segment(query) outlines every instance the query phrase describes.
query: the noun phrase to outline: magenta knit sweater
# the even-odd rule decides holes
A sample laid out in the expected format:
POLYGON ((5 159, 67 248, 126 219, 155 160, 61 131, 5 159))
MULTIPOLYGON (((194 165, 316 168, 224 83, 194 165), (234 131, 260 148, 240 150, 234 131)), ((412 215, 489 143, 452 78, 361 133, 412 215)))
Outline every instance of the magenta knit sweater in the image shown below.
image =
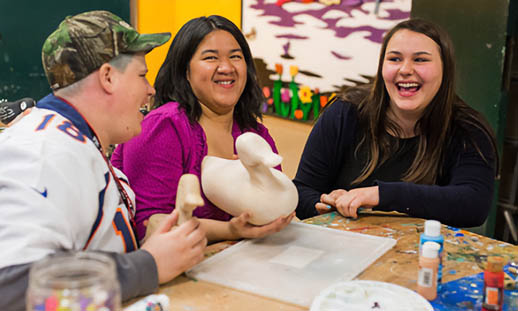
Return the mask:
MULTIPOLYGON (((171 213, 175 207, 176 195, 179 178, 184 174, 189 173, 194 174, 200 178, 201 174, 201 163, 208 150, 205 133, 199 123, 191 124, 183 110, 179 109, 178 103, 170 102, 148 113, 143 122, 141 134, 129 141, 117 147, 111 159, 113 165, 123 171, 129 179, 130 184, 136 195, 136 214, 137 234, 139 241, 143 238, 146 230, 143 222, 155 213, 171 213)), ((206 205, 198 207, 193 214, 200 218, 207 218, 228 221, 232 216, 213 205, 201 191, 206 205)), ((257 130, 249 129, 241 130, 235 121, 232 128, 232 135, 235 141, 238 136, 244 132, 252 131, 263 137, 271 146, 273 151, 277 153, 275 144, 267 129, 260 123, 257 130)))

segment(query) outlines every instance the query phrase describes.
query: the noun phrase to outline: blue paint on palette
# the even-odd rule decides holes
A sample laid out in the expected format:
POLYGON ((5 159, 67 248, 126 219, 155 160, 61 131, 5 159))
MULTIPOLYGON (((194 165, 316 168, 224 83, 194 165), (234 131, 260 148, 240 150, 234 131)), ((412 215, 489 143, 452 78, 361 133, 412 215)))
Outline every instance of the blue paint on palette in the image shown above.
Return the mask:
MULTIPOLYGON (((437 297, 434 301, 430 301, 435 311, 458 311, 481 310, 484 283, 483 280, 483 273, 472 275, 453 281, 442 284, 442 288, 437 297)), ((517 310, 518 306, 518 290, 514 289, 515 290, 504 290, 504 302, 503 311, 517 310)), ((504 270, 509 273, 507 265, 504 270)))
POLYGON ((459 231, 460 229, 455 227, 447 226, 448 229, 454 231, 459 231))
POLYGON ((455 237, 461 237, 465 235, 462 233, 457 233, 456 232, 455 237))

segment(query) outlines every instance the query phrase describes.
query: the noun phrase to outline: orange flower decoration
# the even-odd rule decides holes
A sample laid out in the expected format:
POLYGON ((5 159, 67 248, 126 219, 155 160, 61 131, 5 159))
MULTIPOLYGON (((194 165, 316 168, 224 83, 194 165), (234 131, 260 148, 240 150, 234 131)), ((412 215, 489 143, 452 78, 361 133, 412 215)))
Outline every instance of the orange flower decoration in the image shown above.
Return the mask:
POLYGON ((278 6, 282 6, 284 3, 292 1, 293 0, 277 0, 276 5, 278 6))
POLYGON ((328 97, 326 96, 320 96, 320 106, 322 107, 326 106, 327 102, 328 102, 328 97))
POLYGON ((276 63, 275 66, 275 71, 280 75, 282 75, 283 69, 283 68, 282 64, 280 64, 276 63))
POLYGON ((303 115, 303 111, 300 109, 298 109, 294 111, 294 115, 296 119, 302 119, 303 115))
POLYGON ((267 98, 268 98, 272 95, 271 94, 270 88, 265 86, 264 88, 263 86, 263 95, 267 98))

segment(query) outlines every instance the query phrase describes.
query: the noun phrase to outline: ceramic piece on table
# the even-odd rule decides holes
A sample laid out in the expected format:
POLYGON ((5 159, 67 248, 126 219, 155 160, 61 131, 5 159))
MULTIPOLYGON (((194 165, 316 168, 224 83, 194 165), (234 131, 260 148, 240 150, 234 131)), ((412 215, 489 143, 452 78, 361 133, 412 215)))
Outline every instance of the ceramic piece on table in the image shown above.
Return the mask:
POLYGON ((196 207, 204 205, 204 201, 201 195, 199 181, 197 176, 193 174, 183 174, 180 179, 177 190, 176 203, 175 207, 179 213, 178 226, 185 222, 191 219, 193 211, 196 207))
MULTIPOLYGON (((190 219, 195 208, 204 204, 204 201, 201 195, 199 181, 197 176, 192 174, 183 174, 179 180, 177 191, 175 209, 177 209, 179 214, 177 225, 180 225, 190 219)), ((146 238, 154 232, 163 218, 164 218, 169 214, 158 213, 150 216, 146 230, 146 238)))
POLYGON ((201 179, 203 191, 208 199, 221 209, 234 216, 238 216, 247 210, 251 213, 250 224, 261 225, 271 222, 279 217, 288 215, 295 210, 298 202, 298 196, 296 188, 292 181, 285 174, 274 168, 282 162, 282 157, 274 153, 268 143, 260 136, 254 133, 248 132, 239 136, 236 141, 236 148, 239 159, 235 160, 230 160, 212 156, 206 156, 202 162, 202 168, 201 179))
POLYGON ((149 217, 148 222, 146 226, 146 233, 144 239, 142 239, 141 244, 157 229, 159 225, 162 221, 168 214, 160 213, 156 213, 158 214, 154 214, 149 217))

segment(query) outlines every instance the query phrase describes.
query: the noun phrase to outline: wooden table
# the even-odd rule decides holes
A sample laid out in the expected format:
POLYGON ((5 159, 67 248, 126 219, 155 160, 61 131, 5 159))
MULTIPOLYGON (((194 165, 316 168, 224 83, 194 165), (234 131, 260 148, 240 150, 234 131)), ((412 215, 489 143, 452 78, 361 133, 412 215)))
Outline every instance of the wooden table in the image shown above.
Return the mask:
MULTIPOLYGON (((356 279, 367 280, 375 280, 393 283, 415 290, 418 266, 418 248, 419 236, 423 231, 424 220, 397 215, 362 214, 358 219, 347 219, 334 212, 305 220, 306 223, 324 226, 335 229, 397 239, 397 245, 385 254, 359 275, 356 279)), ((190 279, 183 275, 160 287, 160 292, 169 296, 171 300, 171 310, 193 311, 210 310, 307 310, 306 308, 235 290, 218 285, 190 279)), ((445 239, 444 245, 443 282, 449 282, 467 276, 479 273, 483 271, 487 256, 492 255, 502 256, 508 261, 518 262, 518 247, 507 243, 491 239, 477 234, 443 225, 442 232, 445 239)), ((209 246, 206 251, 207 258, 235 243, 229 242, 223 242, 209 246)))

